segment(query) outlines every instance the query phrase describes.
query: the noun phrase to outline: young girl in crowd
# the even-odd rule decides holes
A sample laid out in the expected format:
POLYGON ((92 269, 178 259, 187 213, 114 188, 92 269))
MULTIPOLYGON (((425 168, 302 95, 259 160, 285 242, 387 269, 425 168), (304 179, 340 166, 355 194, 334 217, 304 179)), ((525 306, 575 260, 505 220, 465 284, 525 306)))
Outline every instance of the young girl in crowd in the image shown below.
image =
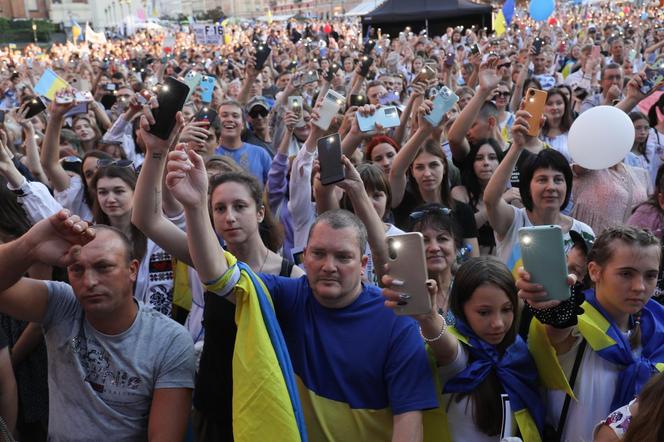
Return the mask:
POLYGON ((651 299, 658 279, 661 250, 660 241, 647 231, 632 227, 611 227, 599 235, 588 256, 588 273, 594 287, 584 292, 585 300, 580 310, 576 307, 584 298, 575 293, 569 301, 541 301, 546 294, 540 285, 531 283, 527 273, 523 271, 517 284, 520 289, 520 296, 527 302, 538 321, 532 321, 528 340, 547 391, 547 420, 565 440, 591 440, 594 426, 612 411, 628 404, 657 371, 656 366, 664 362, 664 308, 651 299), (571 400, 572 393, 576 400, 571 400))
POLYGON ((390 182, 392 190, 392 204, 396 227, 406 227, 409 215, 418 206, 428 203, 439 203, 452 210, 453 215, 463 230, 463 243, 470 245, 472 256, 479 256, 479 246, 477 240, 477 231, 472 210, 468 204, 455 200, 451 193, 448 169, 449 164, 442 151, 439 142, 428 137, 434 129, 422 116, 431 109, 426 103, 420 108, 419 117, 419 128, 398 153, 394 160, 390 174, 390 182))
POLYGON ((461 176, 462 186, 455 186, 452 190, 452 196, 457 200, 469 204, 475 213, 475 222, 478 229, 478 241, 481 255, 495 254, 495 237, 492 229, 488 221, 486 209, 483 200, 484 190, 503 157, 503 153, 498 143, 493 139, 479 140, 476 145, 472 146, 461 167, 461 176))
POLYGON ((378 135, 371 138, 367 143, 365 149, 365 158, 370 162, 380 167, 385 174, 386 177, 389 177, 393 161, 399 150, 399 145, 391 138, 385 135, 378 135))
MULTIPOLYGON (((443 396, 440 406, 446 414, 450 440, 501 441, 501 426, 504 420, 513 418, 503 416, 501 393, 507 393, 517 424, 513 432, 503 436, 515 436, 518 431, 525 442, 539 441, 545 413, 544 402, 539 389, 537 368, 523 340, 517 335, 518 299, 513 277, 506 266, 492 257, 478 257, 464 263, 458 270, 450 293, 449 308, 455 319, 454 327, 448 326, 439 309, 446 310, 435 295, 436 285, 431 279, 428 284, 432 302, 431 312, 413 317, 418 321, 422 337, 433 352, 438 367, 443 396)), ((403 301, 399 296, 399 287, 388 274, 383 279, 385 286, 386 305, 393 307, 403 301)))
POLYGON ((567 144, 568 133, 573 121, 572 119, 570 103, 567 96, 561 88, 553 87, 548 92, 544 114, 546 119, 541 131, 541 139, 551 147, 562 154, 569 162, 571 160, 567 144))
POLYGON ((653 193, 648 199, 637 206, 627 221, 628 225, 650 230, 655 235, 661 239, 664 235, 664 166, 660 166, 656 176, 655 188, 653 193))
POLYGON ((643 113, 636 111, 629 113, 629 116, 634 126, 635 132, 635 139, 631 150, 625 158, 624 162, 630 166, 642 168, 646 170, 650 169, 649 160, 647 154, 646 145, 650 128, 648 118, 643 113))

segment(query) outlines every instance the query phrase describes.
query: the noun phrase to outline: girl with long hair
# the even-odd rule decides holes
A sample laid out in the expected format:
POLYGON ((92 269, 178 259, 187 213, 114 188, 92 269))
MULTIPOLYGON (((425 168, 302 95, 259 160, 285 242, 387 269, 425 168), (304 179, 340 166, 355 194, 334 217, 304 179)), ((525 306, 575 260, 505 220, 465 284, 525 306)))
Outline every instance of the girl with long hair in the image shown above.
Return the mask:
POLYGON ((553 88, 548 91, 544 113, 546 119, 541 132, 541 139, 552 148, 564 155, 567 160, 570 161, 570 156, 567 143, 568 135, 570 129, 573 121, 572 117, 571 108, 567 95, 561 88, 553 88))

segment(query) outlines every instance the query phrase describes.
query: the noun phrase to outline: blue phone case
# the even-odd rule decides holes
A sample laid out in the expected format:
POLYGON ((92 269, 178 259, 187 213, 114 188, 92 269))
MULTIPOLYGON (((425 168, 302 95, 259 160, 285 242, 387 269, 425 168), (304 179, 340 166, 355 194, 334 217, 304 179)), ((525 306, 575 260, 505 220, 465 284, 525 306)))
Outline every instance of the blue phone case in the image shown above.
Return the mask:
POLYGON ((433 108, 430 114, 425 115, 424 117, 433 127, 438 126, 447 112, 458 102, 459 98, 456 94, 447 87, 441 87, 433 101, 433 108))
POLYGON ((376 110, 376 112, 372 115, 365 117, 357 113, 356 116, 360 130, 363 132, 368 132, 375 129, 376 122, 385 128, 389 128, 399 126, 400 120, 398 112, 395 106, 388 106, 386 107, 382 107, 376 110))
POLYGON ((201 88, 202 92, 201 98, 203 102, 208 103, 212 102, 212 97, 215 85, 215 78, 210 76, 203 76, 200 81, 199 86, 201 88))

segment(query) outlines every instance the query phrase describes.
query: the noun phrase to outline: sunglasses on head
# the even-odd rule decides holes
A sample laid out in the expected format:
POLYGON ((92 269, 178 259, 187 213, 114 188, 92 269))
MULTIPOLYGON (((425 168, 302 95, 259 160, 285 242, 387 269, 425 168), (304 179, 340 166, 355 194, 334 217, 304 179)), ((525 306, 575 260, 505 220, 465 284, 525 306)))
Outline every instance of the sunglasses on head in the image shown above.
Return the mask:
POLYGON ((259 116, 266 117, 267 117, 268 113, 268 111, 263 108, 257 108, 259 109, 253 108, 249 113, 249 115, 251 118, 255 118, 259 116))
POLYGON ((131 160, 123 159, 118 160, 110 159, 98 159, 97 164, 97 168, 104 168, 113 166, 123 168, 129 167, 133 168, 133 163, 131 160))
POLYGON ((447 216, 451 215, 454 212, 450 209, 445 207, 436 207, 434 208, 429 208, 413 212, 409 215, 409 219, 414 222, 421 220, 424 217, 429 214, 435 214, 447 216))
POLYGON ((82 159, 76 156, 67 156, 59 160, 63 163, 82 163, 82 159))

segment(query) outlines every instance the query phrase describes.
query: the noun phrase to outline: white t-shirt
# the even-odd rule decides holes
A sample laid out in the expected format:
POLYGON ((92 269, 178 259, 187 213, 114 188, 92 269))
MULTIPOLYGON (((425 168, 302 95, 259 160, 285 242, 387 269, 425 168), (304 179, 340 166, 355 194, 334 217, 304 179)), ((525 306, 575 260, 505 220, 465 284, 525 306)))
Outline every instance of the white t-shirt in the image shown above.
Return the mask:
MULTIPOLYGON (((611 406, 619 374, 624 367, 609 362, 601 357, 587 345, 582 358, 574 388, 574 392, 578 402, 571 399, 563 434, 562 442, 593 441, 593 431, 597 423, 603 420, 612 411, 611 406)), ((547 421, 557 428, 564 402, 565 392, 553 390, 547 393, 547 421)), ((569 380, 582 337, 579 335, 572 348, 567 353, 558 355, 559 362, 569 380)), ((639 349, 635 354, 641 353, 639 349)))
POLYGON ((76 175, 70 177, 69 187, 62 192, 56 191, 54 193, 55 200, 61 204, 65 208, 69 209, 74 214, 79 215, 81 219, 88 221, 94 220, 89 206, 85 201, 84 195, 85 189, 81 177, 76 175))
MULTIPOLYGON (((526 209, 510 206, 514 212, 514 219, 510 228, 501 241, 496 238, 497 248, 497 255, 501 261, 505 263, 512 272, 515 268, 521 258, 521 253, 518 240, 518 230, 523 227, 533 226, 532 222, 528 219, 526 209)), ((578 232, 583 236, 589 236, 594 239, 594 233, 591 227, 580 221, 573 219, 571 230, 578 232)), ((569 232, 564 232, 563 237, 566 253, 573 245, 569 232)))
MULTIPOLYGON (((489 436, 478 430, 473 420, 473 407, 470 396, 466 396, 458 402, 452 394, 444 394, 441 406, 447 410, 447 416, 450 433, 452 441, 483 442, 495 442, 500 441, 500 435, 496 436, 489 436)), ((461 343, 457 342, 458 347, 456 360, 447 365, 439 368, 439 374, 442 386, 468 366, 468 355, 467 351, 461 343)), ((512 427, 516 430, 516 426, 512 427)))
POLYGON ((563 133, 553 137, 542 136, 542 141, 548 144, 552 148, 560 153, 565 157, 568 162, 572 162, 568 147, 568 133, 563 133))

